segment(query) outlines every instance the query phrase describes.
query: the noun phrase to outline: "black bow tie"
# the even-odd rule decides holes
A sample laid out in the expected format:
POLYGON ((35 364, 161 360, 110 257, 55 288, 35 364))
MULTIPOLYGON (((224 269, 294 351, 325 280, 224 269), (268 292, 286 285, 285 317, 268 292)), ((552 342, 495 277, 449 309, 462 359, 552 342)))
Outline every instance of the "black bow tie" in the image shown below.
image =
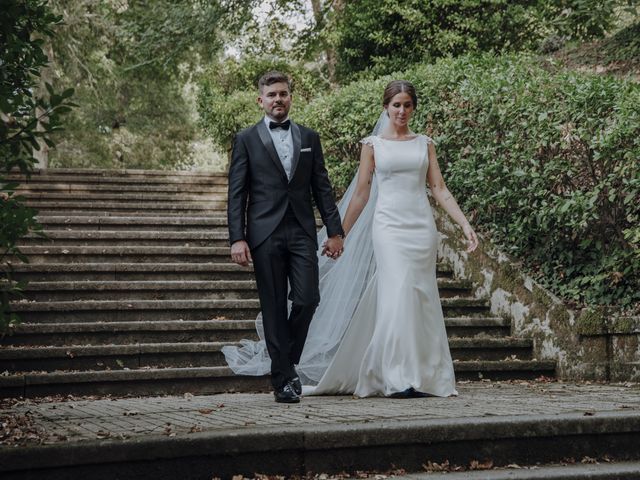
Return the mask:
POLYGON ((270 129, 283 128, 281 129, 288 130, 290 127, 290 120, 287 120, 281 123, 270 121, 269 126, 270 129))

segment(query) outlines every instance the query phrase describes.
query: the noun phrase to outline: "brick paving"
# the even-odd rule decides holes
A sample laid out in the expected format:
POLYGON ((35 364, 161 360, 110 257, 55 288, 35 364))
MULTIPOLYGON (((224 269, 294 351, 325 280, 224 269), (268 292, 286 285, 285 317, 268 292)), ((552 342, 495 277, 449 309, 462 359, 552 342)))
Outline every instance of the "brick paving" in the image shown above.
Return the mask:
POLYGON ((640 384, 610 385, 581 383, 511 381, 507 382, 458 382, 459 397, 444 398, 400 399, 376 398, 358 399, 347 396, 335 397, 305 397, 300 404, 292 405, 275 404, 271 394, 257 394, 235 393, 195 396, 190 395, 137 398, 20 401, 0 410, 4 429, 9 419, 19 419, 12 424, 40 432, 30 438, 0 435, 3 444, 18 443, 24 444, 37 443, 47 444, 102 439, 130 439, 150 435, 184 436, 195 432, 208 431, 260 429, 266 427, 314 426, 364 423, 378 421, 384 422, 456 418, 476 418, 492 416, 557 415, 580 412, 589 415, 614 411, 640 412, 640 384))

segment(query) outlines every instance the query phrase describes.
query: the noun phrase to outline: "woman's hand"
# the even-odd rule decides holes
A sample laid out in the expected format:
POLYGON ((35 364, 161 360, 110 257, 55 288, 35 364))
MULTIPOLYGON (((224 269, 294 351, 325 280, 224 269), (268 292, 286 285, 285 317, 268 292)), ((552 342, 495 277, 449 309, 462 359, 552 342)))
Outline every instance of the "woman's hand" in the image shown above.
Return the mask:
POLYGON ((468 245, 467 252, 473 252, 478 246, 479 242, 476 234, 470 224, 466 223, 463 227, 464 234, 467 239, 468 245))

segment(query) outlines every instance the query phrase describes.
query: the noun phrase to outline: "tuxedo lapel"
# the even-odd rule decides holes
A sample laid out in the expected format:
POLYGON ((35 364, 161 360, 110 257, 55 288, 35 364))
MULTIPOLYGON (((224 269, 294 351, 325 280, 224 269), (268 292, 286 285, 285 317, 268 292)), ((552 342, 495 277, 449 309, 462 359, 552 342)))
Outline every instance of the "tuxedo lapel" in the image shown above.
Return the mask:
POLYGON ((256 125, 258 132, 259 136, 271 159, 282 176, 288 181, 284 168, 278 155, 274 145, 270 134, 263 120, 256 125))
POLYGON ((292 121, 290 125, 291 130, 292 134, 293 146, 293 152, 291 170, 291 174, 290 178, 293 179, 298 165, 299 161, 301 146, 301 135, 300 130, 297 124, 292 121))

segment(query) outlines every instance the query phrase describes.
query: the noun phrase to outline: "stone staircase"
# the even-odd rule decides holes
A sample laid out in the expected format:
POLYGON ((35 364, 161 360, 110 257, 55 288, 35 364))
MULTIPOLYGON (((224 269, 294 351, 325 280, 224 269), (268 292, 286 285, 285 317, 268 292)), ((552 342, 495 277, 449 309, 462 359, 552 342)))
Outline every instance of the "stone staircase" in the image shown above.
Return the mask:
MULTIPOLYGON (((29 181, 23 181, 18 190, 38 212, 46 238, 31 234, 21 241, 21 250, 29 257, 30 264, 13 263, 16 278, 29 281, 24 299, 13 304, 23 322, 0 341, 0 397, 32 397, 57 394, 90 395, 143 395, 266 390, 269 384, 267 377, 236 377, 225 365, 220 347, 255 337, 254 320, 259 308, 252 271, 229 262, 226 219, 226 175, 220 174, 124 170, 120 171, 53 169, 35 172, 29 181)), ((473 297, 473 284, 453 277, 451 269, 441 263, 438 268, 438 282, 458 380, 497 379, 526 379, 554 375, 555 363, 532 358, 532 341, 511 336, 511 322, 491 315, 488 301, 473 297)))

